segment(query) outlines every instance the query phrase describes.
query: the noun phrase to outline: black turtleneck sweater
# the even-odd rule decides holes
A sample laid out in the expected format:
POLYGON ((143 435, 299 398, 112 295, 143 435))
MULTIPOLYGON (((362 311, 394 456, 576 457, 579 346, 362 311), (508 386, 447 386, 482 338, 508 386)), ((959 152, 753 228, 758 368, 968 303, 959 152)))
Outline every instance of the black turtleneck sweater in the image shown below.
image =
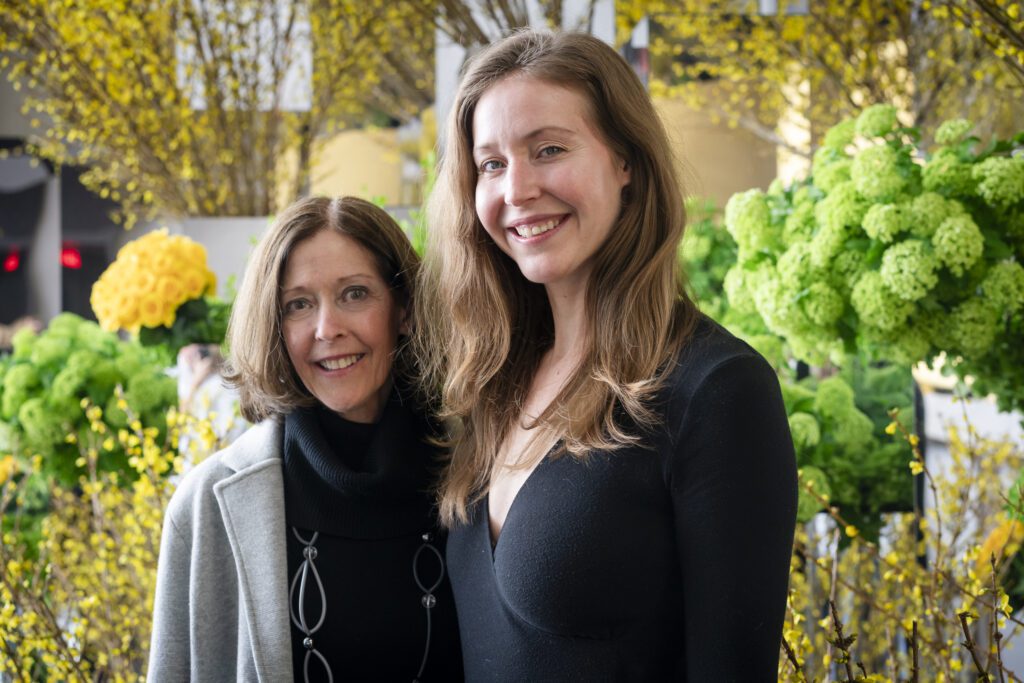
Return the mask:
MULTIPOLYGON (((430 544, 444 554, 445 537, 436 528, 430 488, 434 452, 424 441, 429 424, 394 398, 386 407, 379 423, 369 425, 349 422, 322 406, 296 410, 285 418, 283 450, 289 582, 300 572, 305 544, 294 533, 309 541, 317 531, 315 566, 322 582, 327 607, 323 623, 313 636, 313 647, 328 661, 336 681, 413 681, 421 667, 427 643, 428 620, 421 590, 414 575, 414 558, 424 545, 423 534, 432 534, 430 544)), ((463 676, 457 624, 451 590, 446 573, 439 587, 432 592, 437 602, 430 610, 429 651, 421 681, 461 681, 463 676)), ((418 557, 416 570, 421 583, 428 588, 434 585, 442 568, 435 553, 424 547, 418 557)), ((305 634, 293 623, 291 629, 295 681, 304 682, 305 634)), ((316 581, 309 573, 304 606, 308 626, 317 623, 322 611, 316 581)), ((308 681, 327 681, 326 669, 316 656, 309 657, 308 681)), ((298 611, 299 585, 291 596, 291 608, 298 611)))

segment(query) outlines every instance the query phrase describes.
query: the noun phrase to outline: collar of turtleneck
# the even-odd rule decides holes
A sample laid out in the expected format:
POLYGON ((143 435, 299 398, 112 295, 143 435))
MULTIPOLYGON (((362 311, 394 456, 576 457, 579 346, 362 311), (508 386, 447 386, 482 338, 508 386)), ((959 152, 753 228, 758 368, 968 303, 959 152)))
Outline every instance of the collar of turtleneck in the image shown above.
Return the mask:
POLYGON ((434 450, 424 441, 429 433, 427 421, 404 405, 395 392, 389 401, 379 421, 372 425, 352 423, 321 405, 297 409, 285 417, 283 443, 286 518, 288 525, 348 538, 369 539, 391 538, 421 531, 432 515, 431 470, 434 465, 434 450))

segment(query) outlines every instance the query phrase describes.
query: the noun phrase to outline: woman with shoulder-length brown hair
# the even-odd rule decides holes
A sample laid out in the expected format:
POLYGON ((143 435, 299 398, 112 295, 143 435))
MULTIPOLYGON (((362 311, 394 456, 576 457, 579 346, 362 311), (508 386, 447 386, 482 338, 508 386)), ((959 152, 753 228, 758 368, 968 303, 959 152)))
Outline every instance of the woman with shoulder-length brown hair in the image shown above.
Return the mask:
POLYGON ((399 227, 384 210, 357 198, 315 198, 298 201, 279 215, 252 255, 230 316, 227 381, 238 387, 243 417, 259 424, 188 473, 168 505, 161 544, 148 677, 150 681, 461 681, 462 669, 453 601, 443 562, 444 536, 436 536, 432 489, 435 465, 432 422, 412 397, 413 364, 404 339, 413 334, 412 295, 419 259, 399 227))
POLYGON ((584 34, 523 31, 486 48, 467 67, 448 122, 417 306, 421 325, 417 345, 427 389, 439 397, 442 416, 454 422, 450 459, 440 492, 440 517, 450 528, 448 559, 458 610, 467 680, 605 680, 768 681, 776 676, 796 503, 795 458, 774 371, 754 350, 699 313, 685 292, 675 253, 686 219, 667 136, 647 94, 628 64, 605 43, 584 34))

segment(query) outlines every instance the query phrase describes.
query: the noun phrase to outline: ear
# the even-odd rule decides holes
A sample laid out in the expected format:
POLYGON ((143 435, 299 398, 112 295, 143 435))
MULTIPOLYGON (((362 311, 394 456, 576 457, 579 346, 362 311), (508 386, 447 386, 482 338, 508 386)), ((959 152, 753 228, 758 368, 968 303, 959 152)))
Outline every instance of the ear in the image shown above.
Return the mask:
POLYGON ((413 328, 413 322, 408 305, 398 307, 397 311, 398 319, 398 336, 408 336, 411 332, 413 328))
POLYGON ((631 180, 631 172, 630 167, 627 161, 623 159, 618 159, 618 170, 621 186, 624 187, 630 184, 631 180))

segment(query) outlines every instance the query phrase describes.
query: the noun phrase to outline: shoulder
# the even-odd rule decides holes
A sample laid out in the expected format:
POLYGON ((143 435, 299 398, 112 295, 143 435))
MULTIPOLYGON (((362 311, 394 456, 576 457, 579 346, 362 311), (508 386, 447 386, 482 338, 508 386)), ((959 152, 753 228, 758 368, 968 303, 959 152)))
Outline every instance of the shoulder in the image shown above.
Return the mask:
POLYGON ((755 377, 774 376, 774 371, 766 360, 748 344, 736 337, 712 319, 701 315, 695 330, 671 362, 666 383, 673 400, 689 400, 705 386, 711 378, 719 379, 724 376, 755 377))
POLYGON ((269 461, 280 461, 282 429, 280 421, 270 419, 262 422, 250 428, 227 447, 211 456, 189 471, 179 484, 172 497, 166 512, 169 521, 179 526, 191 519, 203 516, 206 511, 216 506, 214 489, 220 483, 254 468, 261 468, 269 461))

